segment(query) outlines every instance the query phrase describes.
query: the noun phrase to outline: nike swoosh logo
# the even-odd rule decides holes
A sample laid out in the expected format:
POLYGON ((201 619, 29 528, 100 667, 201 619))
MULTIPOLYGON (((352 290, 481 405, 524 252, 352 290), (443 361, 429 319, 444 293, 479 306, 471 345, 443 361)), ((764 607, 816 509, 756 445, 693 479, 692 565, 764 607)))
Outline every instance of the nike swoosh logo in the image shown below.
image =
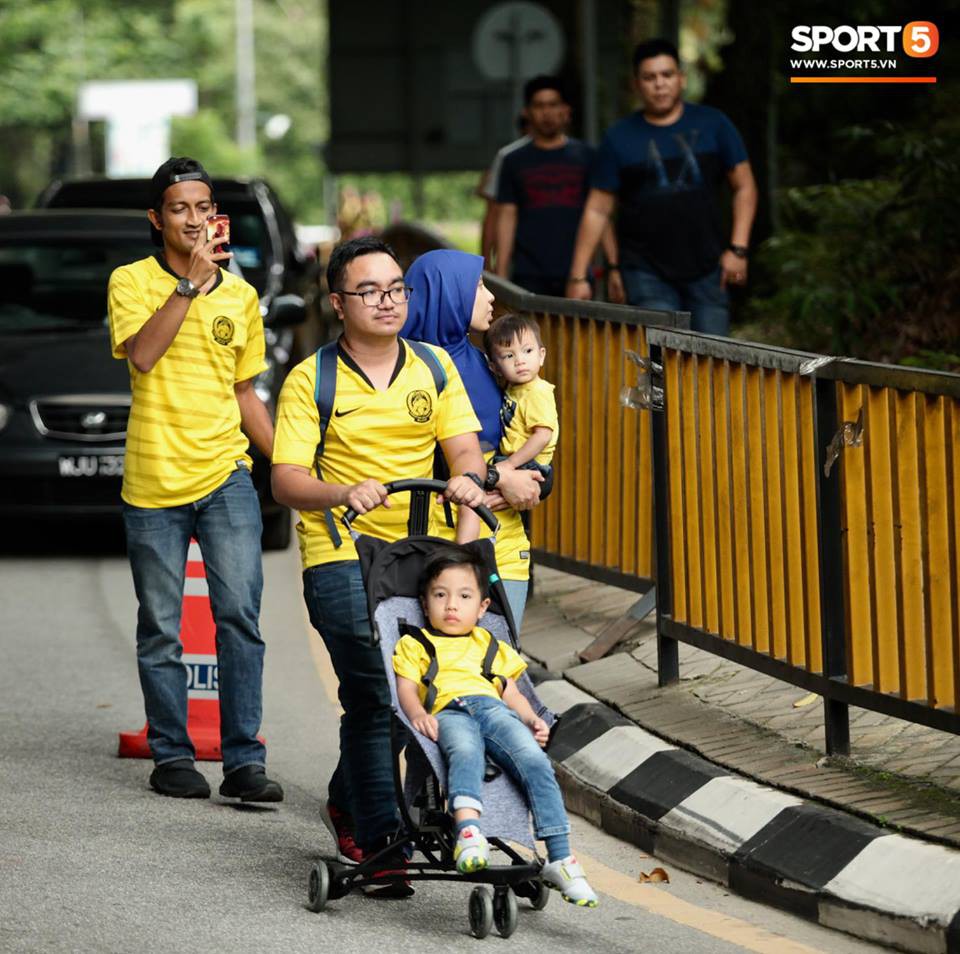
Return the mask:
POLYGON ((337 410, 334 412, 336 417, 341 417, 349 414, 355 412, 359 407, 347 410, 337 410))

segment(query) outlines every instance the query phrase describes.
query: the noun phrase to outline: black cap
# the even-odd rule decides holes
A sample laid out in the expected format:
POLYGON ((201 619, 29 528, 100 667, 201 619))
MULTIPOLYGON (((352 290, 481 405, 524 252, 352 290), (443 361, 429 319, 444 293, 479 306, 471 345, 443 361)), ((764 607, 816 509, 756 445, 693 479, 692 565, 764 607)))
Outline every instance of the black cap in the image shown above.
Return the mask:
POLYGON ((149 201, 149 208, 159 211, 162 205, 163 196, 167 188, 184 181, 201 181, 207 184, 213 194, 212 182, 207 172, 199 162, 187 157, 172 157, 161 165, 153 175, 151 182, 149 201))

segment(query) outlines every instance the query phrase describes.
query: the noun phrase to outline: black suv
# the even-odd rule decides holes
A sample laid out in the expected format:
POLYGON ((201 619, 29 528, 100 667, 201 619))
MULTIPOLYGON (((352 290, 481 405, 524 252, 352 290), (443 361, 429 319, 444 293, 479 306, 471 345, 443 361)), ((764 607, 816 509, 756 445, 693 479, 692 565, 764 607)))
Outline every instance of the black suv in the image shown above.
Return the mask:
MULTIPOLYGON (((127 417, 131 404, 127 364, 112 358, 107 324, 107 283, 112 269, 156 252, 144 211, 46 209, 0 216, 0 515, 23 516, 118 513, 127 417)), ((271 300, 265 320, 269 369, 254 382, 259 395, 269 402, 274 401, 294 355, 283 342, 305 315, 301 297, 279 294, 271 300)), ((273 501, 269 489, 269 462, 253 450, 255 480, 264 516, 264 548, 283 549, 290 543, 290 512, 273 501)))

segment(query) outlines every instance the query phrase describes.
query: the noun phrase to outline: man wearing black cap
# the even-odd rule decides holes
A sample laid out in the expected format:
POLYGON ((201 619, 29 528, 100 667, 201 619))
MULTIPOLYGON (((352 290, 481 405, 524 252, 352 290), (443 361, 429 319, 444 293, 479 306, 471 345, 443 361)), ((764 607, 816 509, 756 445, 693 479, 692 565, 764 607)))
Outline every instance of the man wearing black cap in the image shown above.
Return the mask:
POLYGON ((192 798, 209 797, 210 786, 194 766, 195 751, 187 733, 187 676, 179 634, 186 559, 190 538, 196 538, 202 551, 216 633, 224 778, 219 794, 247 801, 282 801, 283 791, 265 772, 265 747, 259 739, 264 645, 257 626, 262 586, 260 509, 250 473, 249 438, 269 458, 274 428, 268 411, 253 389, 253 378, 265 369, 263 327, 256 290, 222 268, 231 253, 215 251, 220 239, 207 242, 206 219, 217 212, 210 179, 198 161, 172 157, 153 176, 148 217, 161 250, 157 254, 115 270, 109 282, 109 319, 113 356, 128 360, 132 391, 122 495, 128 549, 138 601, 137 654, 148 725, 147 739, 156 765, 149 782, 158 794, 192 798))

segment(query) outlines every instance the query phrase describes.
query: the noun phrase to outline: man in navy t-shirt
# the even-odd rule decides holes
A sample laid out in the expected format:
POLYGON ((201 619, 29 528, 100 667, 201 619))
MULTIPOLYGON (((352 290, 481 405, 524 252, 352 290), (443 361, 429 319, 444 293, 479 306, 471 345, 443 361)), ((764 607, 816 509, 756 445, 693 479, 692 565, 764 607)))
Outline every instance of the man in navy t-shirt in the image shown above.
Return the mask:
MULTIPOLYGON (((568 297, 590 298, 590 287, 585 280, 590 259, 615 207, 622 282, 628 302, 640 307, 691 311, 693 330, 724 335, 730 330, 726 285, 746 282, 749 237, 756 209, 756 188, 742 139, 730 120, 719 110, 681 100, 685 83, 676 48, 666 40, 653 40, 639 45, 634 52, 635 79, 643 100, 643 109, 613 125, 604 136, 591 177, 591 188, 580 225, 567 286, 568 297), (733 190, 731 236, 725 241, 714 194, 725 179, 733 190)), ((615 288, 620 282, 614 275, 610 285, 615 288)))
MULTIPOLYGON (((563 296, 570 268, 577 231, 589 187, 589 172, 594 152, 588 145, 565 135, 571 112, 562 87, 555 77, 539 76, 529 81, 524 88, 525 108, 531 141, 504 156, 497 189, 496 273, 537 294, 563 296)), ((613 242, 612 235, 604 238, 605 247, 613 242)))

